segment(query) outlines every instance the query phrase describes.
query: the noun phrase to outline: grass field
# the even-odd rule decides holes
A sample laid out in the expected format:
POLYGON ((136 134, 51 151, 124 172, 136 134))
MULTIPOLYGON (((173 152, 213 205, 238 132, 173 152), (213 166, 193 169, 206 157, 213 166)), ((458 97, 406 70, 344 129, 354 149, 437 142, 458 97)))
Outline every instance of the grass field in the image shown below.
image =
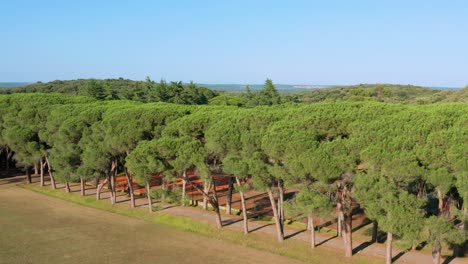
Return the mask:
POLYGON ((0 224, 2 232, 0 237, 1 251, 0 263, 237 263, 240 257, 245 258, 246 262, 267 263, 295 263, 295 261, 269 253, 251 249, 221 241, 174 229, 167 226, 151 224, 141 220, 73 204, 60 200, 15 187, 1 188, 0 197, 0 224), (217 252, 213 257, 211 252, 217 252))
POLYGON ((29 189, 47 194, 47 196, 29 191, 12 185, 0 186, 0 223, 2 230, 0 241, 2 248, 0 263, 132 263, 235 263, 294 263, 300 260, 311 263, 378 263, 379 261, 356 255, 351 261, 341 257, 342 253, 323 248, 311 251, 304 242, 289 240, 281 244, 275 242, 274 238, 260 234, 250 234, 246 236, 239 232, 227 229, 219 230, 207 224, 200 223, 186 218, 169 215, 160 212, 149 215, 145 209, 131 209, 124 205, 111 206, 107 201, 97 201, 92 197, 83 198, 76 194, 67 194, 60 190, 55 191, 33 185, 25 186, 29 189), (216 251, 214 257, 209 254, 216 251), (69 203, 62 200, 70 201, 76 204, 69 203), (100 209, 96 210, 88 207, 100 209))

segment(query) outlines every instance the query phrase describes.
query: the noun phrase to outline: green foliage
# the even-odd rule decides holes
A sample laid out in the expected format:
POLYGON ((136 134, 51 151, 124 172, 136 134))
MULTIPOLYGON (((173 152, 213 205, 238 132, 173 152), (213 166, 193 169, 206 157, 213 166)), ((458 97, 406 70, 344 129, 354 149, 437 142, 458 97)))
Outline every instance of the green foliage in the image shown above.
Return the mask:
POLYGON ((96 98, 98 100, 102 100, 106 99, 107 95, 102 82, 97 81, 97 80, 92 79, 90 80, 89 80, 86 87, 87 93, 88 96, 96 98))
POLYGON ((439 246, 444 241, 450 242, 456 244, 460 244, 466 242, 468 238, 466 232, 463 233, 455 229, 452 223, 441 217, 432 216, 427 218, 425 223, 425 227, 427 231, 427 241, 434 246, 439 246))
POLYGON ((294 200, 290 204, 289 211, 294 215, 314 216, 318 216, 325 217, 329 215, 332 208, 332 204, 329 198, 323 194, 316 191, 312 189, 307 187, 303 187, 296 196, 294 200))
POLYGON ((265 82, 263 89, 255 92, 256 93, 252 93, 249 86, 246 87, 246 93, 244 97, 245 102, 246 106, 252 107, 253 106, 265 105, 270 106, 276 104, 280 104, 281 102, 281 98, 276 88, 271 79, 267 79, 265 82))
POLYGON ((220 95, 209 100, 209 104, 211 105, 224 106, 236 106, 241 107, 245 105, 245 100, 237 96, 224 95, 220 95))

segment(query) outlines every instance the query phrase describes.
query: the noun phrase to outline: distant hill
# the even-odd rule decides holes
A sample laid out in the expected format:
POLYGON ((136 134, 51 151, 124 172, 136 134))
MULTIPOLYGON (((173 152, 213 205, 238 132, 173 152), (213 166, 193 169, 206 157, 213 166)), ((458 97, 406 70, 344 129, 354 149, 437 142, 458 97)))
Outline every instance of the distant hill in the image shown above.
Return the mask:
MULTIPOLYGON (((276 89, 281 93, 289 93, 296 92, 307 91, 315 89, 319 89, 332 87, 332 85, 299 85, 279 84, 275 84, 276 89)), ((247 84, 198 84, 211 90, 219 91, 232 92, 245 92, 247 84)), ((260 90, 264 88, 264 84, 249 84, 252 91, 256 91, 260 90)))
MULTIPOLYGON (((468 102, 468 88, 459 89, 443 88, 435 88, 407 85, 385 84, 363 84, 347 86, 305 85, 294 85, 276 84, 275 86, 282 96, 284 102, 291 102, 314 103, 324 101, 356 101, 371 100, 392 103, 426 104, 440 102, 468 102)), ((152 82, 149 86, 147 81, 137 81, 121 78, 115 79, 96 80, 104 87, 106 98, 135 100, 148 102, 161 100, 165 101, 170 99, 158 99, 159 88, 159 83, 152 82)), ((90 80, 86 79, 60 81, 58 80, 46 83, 39 82, 35 83, 0 83, 1 88, 0 93, 27 93, 42 92, 47 93, 56 92, 77 95, 89 95, 88 87, 90 80)), ((220 94, 231 97, 241 97, 246 88, 245 84, 179 84, 183 86, 181 91, 186 98, 204 97, 208 100, 220 94)), ((258 91, 264 88, 263 84, 248 85, 253 92, 258 91)), ((172 88, 172 83, 168 83, 166 88, 168 93, 178 90, 177 85, 172 88)))
POLYGON ((308 103, 314 103, 324 101, 353 101, 372 100, 393 103, 411 103, 420 104, 440 102, 456 101, 467 102, 467 88, 461 89, 452 89, 444 88, 444 90, 419 86, 387 84, 358 84, 360 85, 344 86, 336 86, 328 88, 300 92, 296 94, 301 102, 308 103))
POLYGON ((218 94, 206 88, 198 86, 192 83, 188 84, 184 84, 180 82, 154 82, 150 80, 144 81, 137 81, 120 78, 118 79, 106 79, 102 80, 90 79, 66 80, 57 80, 45 83, 39 82, 22 86, 0 89, 0 94, 23 93, 34 93, 38 92, 45 93, 63 93, 67 94, 94 97, 100 100, 115 100, 122 99, 139 101, 144 102, 156 102, 160 101, 183 104, 207 104, 209 100, 218 94))
MULTIPOLYGON (((89 80, 87 79, 79 79, 75 80, 57 80, 45 83, 41 82, 31 83, 26 85, 22 85, 15 87, 11 87, 7 89, 0 91, 2 93, 31 93, 38 92, 49 93, 53 92, 64 93, 75 95, 87 95, 86 87, 89 80)), ((134 89, 137 85, 137 83, 139 82, 125 79, 109 79, 105 81, 107 81, 113 88, 117 90, 126 89, 134 89)))
POLYGON ((0 88, 6 88, 15 87, 24 86, 30 83, 24 82, 0 82, 0 88))

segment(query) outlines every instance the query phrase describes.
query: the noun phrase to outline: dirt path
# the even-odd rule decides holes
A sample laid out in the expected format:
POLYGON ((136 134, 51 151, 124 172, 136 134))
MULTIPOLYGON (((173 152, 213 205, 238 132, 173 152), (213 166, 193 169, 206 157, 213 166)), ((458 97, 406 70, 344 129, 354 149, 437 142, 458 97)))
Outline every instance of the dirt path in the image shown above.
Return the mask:
POLYGON ((144 263, 239 263, 240 258, 245 259, 245 263, 301 263, 295 260, 217 240, 210 239, 199 235, 179 231, 166 227, 147 223, 143 221, 103 211, 77 205, 36 193, 17 187, 13 183, 5 184, 10 180, 0 180, 0 263, 111 263, 115 264, 144 263), (212 257, 211 252, 217 252, 212 257))
MULTIPOLYGON (((215 225, 214 216, 212 212, 201 210, 200 208, 184 207, 177 206, 164 209, 164 212, 180 216, 188 217, 203 222, 215 225)), ((366 241, 354 241, 354 254, 362 254, 367 256, 381 258, 384 262, 385 254, 385 245, 379 244, 373 244, 366 241)), ((432 263, 431 255, 413 251, 407 252, 401 252, 398 250, 393 250, 394 263, 432 263)), ((324 247, 336 250, 344 251, 343 243, 341 239, 322 235, 319 232, 316 237, 318 245, 318 249, 324 247)), ((252 232, 258 232, 270 235, 275 235, 275 230, 274 225, 256 222, 249 222, 249 227, 252 232)), ((285 234, 286 238, 301 240, 307 242, 309 241, 308 231, 289 228, 285 228, 285 234)), ((223 222, 226 228, 237 230, 242 233, 242 222, 239 217, 223 215, 223 222)), ((448 259, 443 263, 462 264, 467 264, 468 260, 457 258, 455 259, 448 259)), ((117 197, 117 203, 127 203, 129 199, 124 193, 117 197)), ((141 207, 146 206, 146 198, 144 199, 137 199, 136 204, 141 207)), ((88 186, 87 195, 95 195, 95 189, 88 186)), ((72 191, 79 192, 79 185, 72 185, 72 191)), ((101 197, 105 199, 109 197, 108 193, 104 192, 101 197)), ((279 263, 275 261, 274 263, 279 263)))

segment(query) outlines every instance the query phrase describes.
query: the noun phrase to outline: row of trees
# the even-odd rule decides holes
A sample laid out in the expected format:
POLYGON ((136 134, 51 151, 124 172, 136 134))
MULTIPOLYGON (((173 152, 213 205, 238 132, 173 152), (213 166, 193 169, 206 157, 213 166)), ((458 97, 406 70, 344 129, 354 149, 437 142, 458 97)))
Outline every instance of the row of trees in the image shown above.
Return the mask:
MULTIPOLYGON (((192 185, 204 198, 204 208, 208 202, 215 212, 217 227, 222 227, 221 215, 214 173, 224 173, 235 182, 235 189, 240 193, 245 233, 249 232, 244 193, 253 188, 268 194, 276 226, 278 242, 284 239, 283 225, 287 208, 308 219, 311 236, 311 247, 315 246, 314 216, 333 212, 330 208, 335 207, 339 235, 343 238, 346 256, 352 256, 352 215, 358 202, 379 230, 387 233, 387 263, 391 262, 392 237, 397 237, 413 248, 426 241, 432 245, 435 262, 440 261, 441 248, 445 240, 459 250, 466 241, 468 213, 465 202, 468 198, 467 133, 468 108, 466 104, 446 104, 422 106, 408 106, 366 102, 356 103, 326 103, 310 105, 284 105, 243 108, 224 106, 195 106, 160 103, 145 104, 127 101, 97 101, 88 97, 75 97, 57 94, 14 94, 0 96, 0 146, 7 154, 7 165, 11 157, 29 173, 35 165, 40 173, 42 186, 45 173, 49 173, 53 188, 56 181, 64 183, 68 192, 70 182, 81 182, 83 196, 85 180, 98 179, 97 199, 104 184, 108 184, 113 204, 116 200, 116 174, 124 173, 131 184, 133 178, 150 192, 150 174, 161 173, 167 181, 182 180, 183 186, 192 185), (196 170, 204 183, 200 186, 192 182, 186 172, 196 170), (286 189, 298 190, 296 197, 290 200, 285 199, 286 189)), ((133 187, 129 183, 131 202, 134 207, 133 187)), ((152 211, 151 197, 148 209, 152 211)))

